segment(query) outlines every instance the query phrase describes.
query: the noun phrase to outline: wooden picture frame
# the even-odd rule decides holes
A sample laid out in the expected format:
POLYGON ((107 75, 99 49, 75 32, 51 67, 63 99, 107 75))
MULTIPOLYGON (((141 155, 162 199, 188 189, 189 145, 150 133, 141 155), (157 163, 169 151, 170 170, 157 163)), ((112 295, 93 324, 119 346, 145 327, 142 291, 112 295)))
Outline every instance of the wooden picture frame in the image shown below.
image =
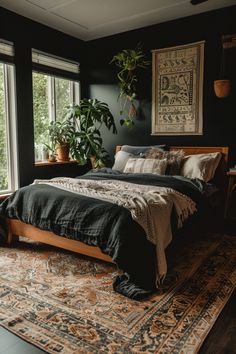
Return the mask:
POLYGON ((203 129, 202 106, 203 84, 204 45, 205 41, 168 48, 152 50, 152 80, 153 84, 152 91, 152 130, 151 135, 203 135, 203 129))

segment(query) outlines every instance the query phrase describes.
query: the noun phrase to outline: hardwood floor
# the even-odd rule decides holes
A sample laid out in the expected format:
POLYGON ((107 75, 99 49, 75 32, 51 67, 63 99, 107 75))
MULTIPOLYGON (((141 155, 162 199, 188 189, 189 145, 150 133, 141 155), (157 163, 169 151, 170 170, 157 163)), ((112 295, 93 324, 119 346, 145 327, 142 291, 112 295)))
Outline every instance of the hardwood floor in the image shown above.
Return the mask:
POLYGON ((224 308, 215 324, 204 342, 200 350, 199 349, 199 354, 235 354, 236 352, 236 289, 230 299, 230 300, 224 308))
MULTIPOLYGON (((235 290, 226 306, 225 306, 218 319, 205 340, 198 354, 236 354, 236 290, 235 290)), ((236 219, 235 218, 226 221, 222 228, 222 232, 233 237, 236 237, 236 219)))
POLYGON ((45 353, 45 352, 23 340, 5 329, 6 328, 0 327, 0 354, 41 354, 45 353))

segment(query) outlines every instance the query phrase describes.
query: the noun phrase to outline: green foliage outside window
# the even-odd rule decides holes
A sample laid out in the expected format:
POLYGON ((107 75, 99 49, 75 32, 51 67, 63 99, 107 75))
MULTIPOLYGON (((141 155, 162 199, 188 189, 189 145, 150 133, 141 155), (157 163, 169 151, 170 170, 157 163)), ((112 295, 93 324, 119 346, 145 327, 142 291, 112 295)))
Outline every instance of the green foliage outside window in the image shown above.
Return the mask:
MULTIPOLYGON (((49 125, 50 121, 49 114, 49 92, 48 92, 50 76, 44 74, 33 72, 33 101, 34 123, 34 137, 36 145, 45 144, 50 144, 49 131, 49 125)), ((8 168, 7 155, 6 132, 5 100, 4 83, 4 65, 0 63, 0 191, 6 190, 9 188, 8 181, 8 168)), ((71 84, 70 80, 59 78, 55 78, 55 100, 56 108, 55 112, 57 121, 61 121, 64 116, 64 107, 69 105, 72 99, 71 84)))
POLYGON ((61 122, 64 118, 65 112, 65 107, 71 104, 72 102, 71 82, 72 81, 60 78, 55 78, 55 92, 56 112, 56 120, 61 122))
POLYGON ((73 97, 72 94, 72 84, 71 80, 56 77, 52 77, 48 75, 41 73, 33 72, 33 103, 34 125, 34 138, 35 146, 43 145, 47 146, 53 146, 49 134, 49 127, 51 122, 55 120, 61 122, 63 121, 65 113, 63 108, 67 106, 72 102, 73 97), (49 101, 53 91, 54 91, 54 98, 53 103, 49 101), (52 89, 52 84, 54 86, 52 89))
POLYGON ((37 73, 33 73, 33 103, 34 125, 34 139, 36 145, 45 143, 49 143, 49 136, 47 131, 49 123, 48 94, 48 76, 37 73))
POLYGON ((0 191, 8 189, 8 171, 7 160, 6 141, 6 128, 5 113, 4 82, 4 75, 3 64, 0 64, 0 191))

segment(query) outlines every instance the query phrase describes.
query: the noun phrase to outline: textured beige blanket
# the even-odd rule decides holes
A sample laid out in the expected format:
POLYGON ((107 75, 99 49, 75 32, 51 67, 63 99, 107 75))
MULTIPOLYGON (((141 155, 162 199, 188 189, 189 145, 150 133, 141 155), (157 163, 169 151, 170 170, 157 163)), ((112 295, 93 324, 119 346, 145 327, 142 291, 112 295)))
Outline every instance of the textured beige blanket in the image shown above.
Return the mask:
POLYGON ((166 275, 167 269, 167 264, 165 254, 165 249, 172 240, 171 226, 170 222, 172 207, 175 208, 178 220, 178 226, 180 227, 183 221, 196 210, 196 205, 190 198, 170 188, 152 186, 129 183, 123 181, 105 180, 96 181, 92 180, 84 180, 62 177, 49 180, 35 180, 33 184, 48 184, 53 186, 59 188, 90 197, 111 202, 124 207, 130 210, 133 219, 141 225, 145 231, 149 241, 156 245, 158 283, 166 275))

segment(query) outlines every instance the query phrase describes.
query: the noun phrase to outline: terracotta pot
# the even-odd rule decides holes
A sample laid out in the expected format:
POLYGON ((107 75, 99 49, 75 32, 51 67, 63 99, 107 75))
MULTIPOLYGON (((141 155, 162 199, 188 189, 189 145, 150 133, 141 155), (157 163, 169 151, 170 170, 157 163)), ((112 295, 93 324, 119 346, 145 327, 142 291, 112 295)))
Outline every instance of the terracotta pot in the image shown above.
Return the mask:
POLYGON ((51 162, 56 162, 56 156, 53 154, 49 154, 49 156, 48 161, 51 162))
POLYGON ((218 98, 223 98, 229 96, 230 92, 231 86, 230 80, 215 80, 214 83, 214 89, 215 93, 218 98))
POLYGON ((58 145, 56 149, 57 155, 57 160, 60 161, 67 161, 71 160, 69 158, 69 144, 61 144, 63 145, 58 145))

